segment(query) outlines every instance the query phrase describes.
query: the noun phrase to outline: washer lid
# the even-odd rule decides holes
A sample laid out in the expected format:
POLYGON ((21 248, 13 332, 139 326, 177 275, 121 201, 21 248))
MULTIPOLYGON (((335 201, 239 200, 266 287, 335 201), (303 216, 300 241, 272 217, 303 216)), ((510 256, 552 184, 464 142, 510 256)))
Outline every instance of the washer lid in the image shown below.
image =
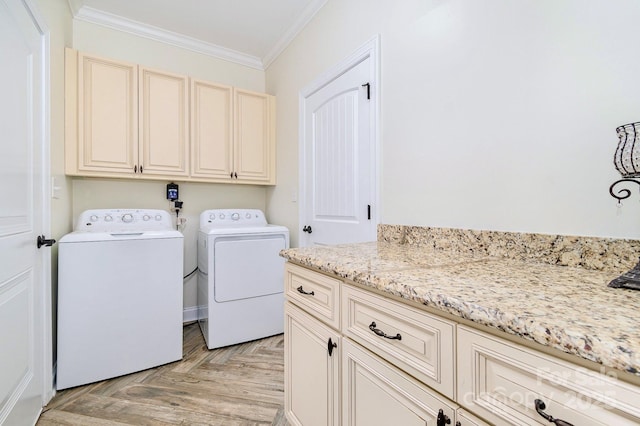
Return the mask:
POLYGON ((134 240, 169 239, 182 239, 184 238, 183 234, 176 230, 160 231, 138 231, 130 230, 128 231, 100 232, 95 232, 75 231, 64 236, 59 241, 59 243, 97 242, 108 242, 134 240))
POLYGON ((174 230, 172 219, 170 215, 167 211, 154 209, 95 209, 91 210, 87 210, 80 214, 75 224, 74 230, 86 232, 127 233, 150 231, 155 231, 174 230))

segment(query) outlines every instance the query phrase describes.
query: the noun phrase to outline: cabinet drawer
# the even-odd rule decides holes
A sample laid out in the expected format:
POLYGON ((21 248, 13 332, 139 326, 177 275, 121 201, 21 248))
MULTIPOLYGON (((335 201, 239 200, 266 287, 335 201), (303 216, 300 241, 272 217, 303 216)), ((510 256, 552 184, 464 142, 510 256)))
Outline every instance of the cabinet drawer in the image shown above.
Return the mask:
POLYGON ((343 373, 342 387, 343 391, 343 408, 342 425, 347 426, 429 425, 444 424, 454 425, 456 405, 436 393, 427 386, 347 339, 343 339, 342 363, 343 373), (438 421, 439 415, 443 420, 438 421))
POLYGON ((455 379, 454 367, 455 323, 440 318, 415 308, 348 285, 344 285, 342 299, 343 333, 378 355, 412 375, 449 398, 454 399, 455 379), (383 332, 387 337, 381 336, 383 332))
POLYGON ((640 389, 609 376, 588 370, 525 347, 506 341, 460 325, 457 332, 458 340, 458 403, 495 424, 535 425, 548 423, 536 410, 536 399, 545 403, 544 413, 578 426, 595 425, 637 425, 640 421, 640 389))
POLYGON ((290 263, 287 263, 285 267, 285 294, 288 299, 309 313, 338 330, 340 326, 340 311, 339 307, 340 299, 340 287, 341 281, 290 263))

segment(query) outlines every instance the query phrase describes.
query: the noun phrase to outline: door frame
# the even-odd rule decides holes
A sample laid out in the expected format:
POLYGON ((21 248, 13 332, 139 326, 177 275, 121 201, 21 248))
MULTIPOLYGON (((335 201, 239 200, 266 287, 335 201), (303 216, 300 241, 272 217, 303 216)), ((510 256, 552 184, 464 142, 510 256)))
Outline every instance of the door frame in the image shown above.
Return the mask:
MULTIPOLYGON (((374 207, 372 212, 371 219, 377 227, 380 220, 380 200, 380 181, 381 177, 380 158, 380 64, 380 34, 376 35, 365 43, 349 56, 323 73, 299 91, 299 138, 298 149, 299 155, 298 202, 298 228, 305 220, 307 212, 306 207, 308 194, 306 194, 306 171, 305 116, 306 111, 305 104, 307 99, 321 89, 366 59, 370 59, 369 79, 371 94, 370 100, 373 104, 371 112, 370 137, 373 144, 374 159, 371 165, 372 181, 372 190, 374 207)), ((306 246, 302 244, 303 238, 298 237, 298 245, 302 247, 306 246)))
MULTIPOLYGON (((47 236, 51 235, 51 127, 51 76, 50 31, 34 0, 20 0, 32 20, 33 25, 40 34, 41 42, 41 68, 39 72, 42 88, 40 109, 42 134, 40 140, 36 142, 38 147, 41 151, 41 168, 36 174, 40 173, 42 217, 42 223, 34 223, 34 229, 40 229, 40 233, 47 236)), ((41 308, 42 320, 41 324, 43 340, 42 373, 42 407, 46 405, 55 394, 54 383, 53 348, 53 336, 52 323, 53 319, 51 262, 52 254, 51 250, 45 249, 39 251, 41 268, 39 280, 42 293, 39 297, 43 304, 41 308)))

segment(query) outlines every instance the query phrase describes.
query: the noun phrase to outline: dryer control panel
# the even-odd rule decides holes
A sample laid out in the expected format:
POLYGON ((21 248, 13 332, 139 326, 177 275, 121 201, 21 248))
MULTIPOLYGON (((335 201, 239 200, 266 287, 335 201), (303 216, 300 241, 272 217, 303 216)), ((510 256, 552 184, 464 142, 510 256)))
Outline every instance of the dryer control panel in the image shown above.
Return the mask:
POLYGON ((218 227, 222 228, 241 227, 257 227, 266 226, 267 222, 263 212, 257 209, 215 209, 202 212, 200 216, 200 228, 207 227, 218 227))
POLYGON ((94 209, 84 211, 79 217, 75 225, 75 231, 92 232, 102 232, 125 231, 133 232, 138 231, 155 231, 173 229, 172 219, 169 213, 163 210, 149 209, 94 209))

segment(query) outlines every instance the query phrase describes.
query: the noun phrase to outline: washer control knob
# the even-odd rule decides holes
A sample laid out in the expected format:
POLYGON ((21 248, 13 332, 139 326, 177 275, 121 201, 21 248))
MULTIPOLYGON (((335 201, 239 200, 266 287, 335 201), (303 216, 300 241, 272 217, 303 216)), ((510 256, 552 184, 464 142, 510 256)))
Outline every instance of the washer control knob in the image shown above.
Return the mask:
POLYGON ((122 221, 125 223, 129 223, 133 222, 133 218, 134 219, 132 214, 127 213, 122 216, 122 221))
POLYGON ((234 221, 236 221, 240 219, 240 214, 236 212, 234 213, 232 213, 231 218, 234 221))
POLYGON ((215 220, 215 214, 210 214, 209 217, 210 220, 215 220))
POLYGON ((247 212, 245 215, 246 220, 247 219, 250 219, 251 217, 251 213, 247 212))
POLYGON ((143 217, 143 220, 146 221, 150 220, 152 218, 148 215, 146 213, 143 217))
POLYGON ((108 215, 105 215, 104 219, 106 222, 110 222, 113 221, 113 217, 111 215, 107 214, 108 215))
POLYGON ((97 221, 98 220, 98 216, 96 215, 91 215, 90 217, 90 221, 93 222, 97 221))
POLYGON ((162 216, 159 214, 155 216, 155 220, 158 221, 162 220, 162 216))
POLYGON ((219 216, 220 219, 225 219, 225 215, 224 213, 220 213, 219 216))

